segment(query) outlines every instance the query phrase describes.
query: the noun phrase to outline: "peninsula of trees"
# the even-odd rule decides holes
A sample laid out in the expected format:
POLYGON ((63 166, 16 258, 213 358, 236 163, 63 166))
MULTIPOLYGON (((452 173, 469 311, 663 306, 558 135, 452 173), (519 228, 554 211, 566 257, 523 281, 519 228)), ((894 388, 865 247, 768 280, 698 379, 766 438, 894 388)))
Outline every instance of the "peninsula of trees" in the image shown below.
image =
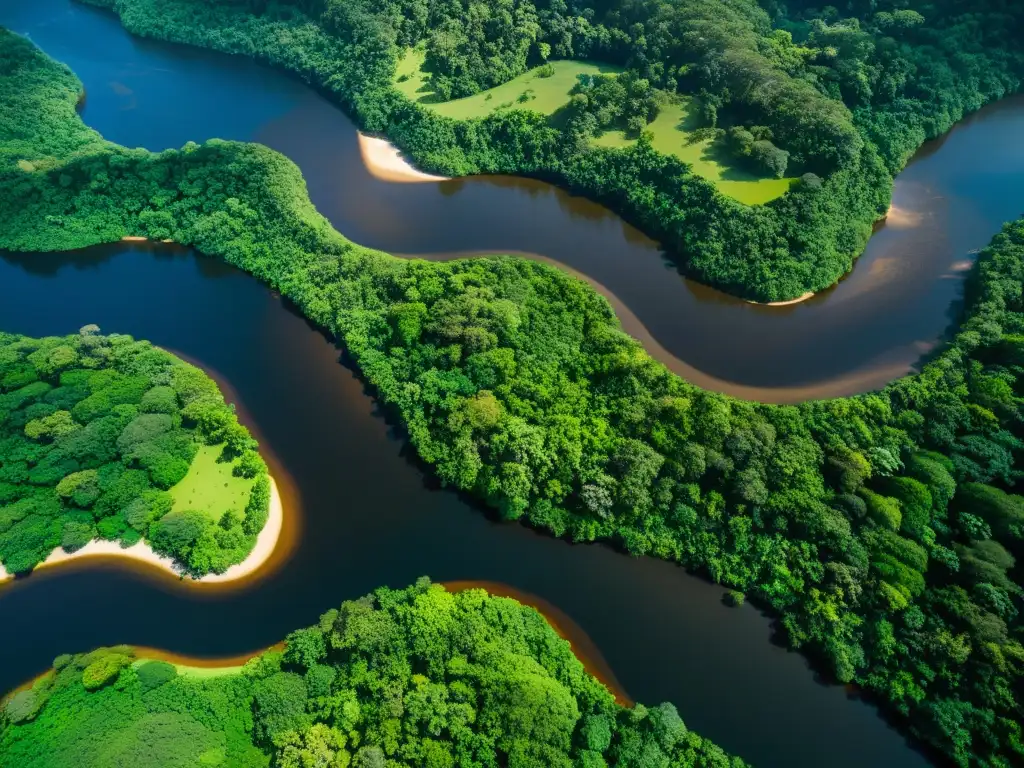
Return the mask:
MULTIPOLYGON (((132 235, 173 240, 223 258, 276 287, 343 343, 382 402, 405 426, 410 443, 445 483, 472 494, 503 514, 575 541, 610 540, 633 554, 668 558, 748 594, 777 615, 785 637, 841 682, 853 682, 875 695, 910 732, 960 765, 1008 766, 1024 759, 1020 582, 1016 562, 1024 549, 1024 500, 1014 492, 1024 451, 1024 222, 1009 224, 980 255, 967 285, 966 307, 959 332, 921 371, 873 394, 785 407, 748 403, 698 389, 668 372, 622 332, 607 303, 583 283, 545 265, 514 258, 480 258, 437 263, 397 259, 350 243, 313 210, 295 164, 264 147, 219 141, 156 154, 112 145, 84 126, 74 111, 81 88, 72 74, 14 35, 2 33, 0 54, 0 247, 23 250, 67 249, 132 235)), ((602 157, 655 158, 648 147, 602 157)), ((855 188, 861 176, 847 169, 832 172, 855 188)))
POLYGON ((237 668, 201 669, 148 658, 125 645, 56 659, 51 670, 6 700, 0 717, 0 765, 21 768, 144 766, 235 768, 450 768, 461 766, 524 768, 743 768, 743 763, 687 729, 672 705, 620 707, 606 688, 587 673, 570 648, 533 609, 477 589, 453 594, 424 580, 404 590, 382 589, 324 614, 316 625, 290 633, 282 650, 270 650, 237 668))
POLYGON ((268 516, 271 482, 255 442, 224 401, 215 383, 198 369, 149 344, 123 335, 101 335, 97 326, 87 326, 72 336, 36 339, 0 332, 0 563, 9 574, 28 573, 58 548, 72 554, 96 539, 119 542, 125 548, 145 540, 155 552, 173 559, 183 572, 195 576, 223 572, 249 555, 268 516))

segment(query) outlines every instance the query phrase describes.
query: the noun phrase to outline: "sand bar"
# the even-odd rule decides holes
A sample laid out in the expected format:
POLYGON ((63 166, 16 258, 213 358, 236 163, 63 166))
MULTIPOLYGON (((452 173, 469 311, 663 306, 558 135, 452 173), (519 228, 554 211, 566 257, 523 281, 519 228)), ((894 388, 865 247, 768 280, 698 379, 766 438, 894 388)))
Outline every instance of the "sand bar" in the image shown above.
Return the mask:
POLYGON ((803 302, 809 299, 815 295, 815 292, 807 292, 796 298, 788 300, 763 303, 747 300, 747 303, 763 306, 778 307, 791 305, 803 302))
POLYGON ((385 139, 368 136, 360 132, 357 136, 362 158, 367 169, 373 177, 383 181, 400 182, 436 182, 448 180, 444 177, 428 174, 418 170, 407 161, 396 147, 385 139))
POLYGON ((920 225, 923 219, 923 215, 919 212, 908 210, 892 203, 883 220, 887 226, 895 228, 912 228, 920 225))
MULTIPOLYGON (((270 497, 268 520, 259 534, 253 550, 244 561, 232 566, 222 574, 208 574, 198 579, 184 575, 171 559, 156 553, 146 542, 141 541, 131 547, 123 548, 117 541, 93 540, 73 553, 68 553, 58 547, 37 568, 49 567, 70 561, 91 557, 118 557, 148 564, 190 582, 207 583, 223 583, 241 580, 249 576, 270 560, 283 530, 283 505, 276 482, 270 477, 270 497)), ((0 583, 13 578, 0 564, 0 583)))

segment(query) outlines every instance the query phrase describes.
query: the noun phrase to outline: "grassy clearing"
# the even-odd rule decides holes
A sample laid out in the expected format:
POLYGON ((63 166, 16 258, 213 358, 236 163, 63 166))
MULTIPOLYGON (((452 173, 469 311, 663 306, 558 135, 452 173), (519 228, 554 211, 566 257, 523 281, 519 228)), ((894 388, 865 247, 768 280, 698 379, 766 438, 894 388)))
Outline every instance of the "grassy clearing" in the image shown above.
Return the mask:
MULTIPOLYGON (((690 99, 683 97, 680 101, 664 104, 658 116, 647 128, 653 135, 653 146, 662 153, 673 155, 692 165, 694 173, 714 183, 721 192, 747 205, 756 205, 766 203, 785 194, 795 179, 791 178, 778 179, 761 177, 730 166, 728 157, 706 140, 692 143, 688 139, 690 132, 698 127, 696 119, 689 114, 690 99)), ((626 138, 622 132, 607 132, 594 140, 597 145, 608 147, 623 147, 632 144, 636 140, 626 138)))
POLYGON ((422 50, 413 49, 406 52, 396 71, 396 87, 409 98, 442 115, 457 119, 468 119, 484 117, 503 108, 523 108, 549 116, 569 102, 571 92, 580 74, 613 74, 622 70, 610 65, 568 60, 551 61, 554 72, 551 77, 539 77, 535 68, 497 87, 464 98, 443 102, 431 91, 422 67, 425 55, 422 50), (519 98, 527 91, 533 91, 528 101, 520 102, 519 98))
POLYGON ((202 445, 199 450, 184 479, 169 490, 174 500, 173 510, 195 509, 208 512, 215 520, 219 520, 226 511, 233 510, 243 516, 254 480, 232 476, 233 463, 218 461, 223 449, 223 445, 212 446, 202 445))
MULTIPOLYGON (((555 74, 546 78, 539 77, 534 69, 502 85, 462 99, 443 101, 430 90, 427 73, 423 71, 425 52, 421 49, 409 49, 398 64, 395 85, 407 97, 442 115, 457 119, 469 119, 483 117, 504 108, 524 108, 551 116, 567 103, 580 74, 612 74, 622 70, 613 66, 580 61, 562 60, 552 62, 555 74), (518 101, 522 94, 531 91, 531 98, 524 102, 518 101)), ((764 204, 785 194, 795 179, 765 178, 731 166, 729 159, 708 140, 689 143, 689 133, 699 126, 690 113, 690 99, 684 97, 664 105, 658 117, 646 128, 654 134, 653 145, 661 152, 675 156, 691 165, 695 173, 714 183, 721 192, 747 205, 764 204)), ((635 142, 618 130, 597 137, 594 144, 607 147, 625 147, 635 142)))
POLYGON ((243 665, 236 665, 221 667, 199 667, 180 664, 174 664, 175 668, 179 675, 197 679, 205 679, 237 674, 243 669, 243 665))

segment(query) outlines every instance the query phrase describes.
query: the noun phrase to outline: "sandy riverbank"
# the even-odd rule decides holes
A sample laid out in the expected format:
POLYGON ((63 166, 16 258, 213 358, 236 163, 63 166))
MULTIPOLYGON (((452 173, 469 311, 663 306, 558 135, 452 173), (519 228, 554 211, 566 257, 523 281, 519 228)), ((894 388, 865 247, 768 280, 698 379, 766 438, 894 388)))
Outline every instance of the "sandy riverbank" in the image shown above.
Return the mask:
MULTIPOLYGON (((244 561, 231 567, 224 574, 208 574, 198 579, 184 576, 170 558, 158 554, 144 541, 123 549, 117 541, 94 540, 72 554, 58 548, 36 569, 50 567, 71 561, 92 557, 106 557, 123 558, 147 564, 191 582, 205 583, 224 583, 240 580, 249 576, 270 560, 281 536, 284 525, 284 513, 282 500, 276 482, 270 477, 270 496, 268 520, 258 536, 253 550, 244 561)), ((0 565, 0 582, 14 578, 0 565)))
POLYGON ((811 298, 815 295, 815 292, 808 292, 796 298, 784 301, 768 302, 766 303, 747 300, 747 303, 763 306, 778 307, 791 305, 803 302, 811 298))
POLYGON ((916 227, 922 223, 923 215, 919 212, 908 210, 892 203, 883 220, 887 226, 900 229, 916 227))
POLYGON ((394 182, 431 182, 446 181, 446 177, 427 174, 416 169, 403 157, 398 148, 384 139, 377 138, 358 133, 358 141, 361 155, 365 165, 372 176, 380 180, 394 182))

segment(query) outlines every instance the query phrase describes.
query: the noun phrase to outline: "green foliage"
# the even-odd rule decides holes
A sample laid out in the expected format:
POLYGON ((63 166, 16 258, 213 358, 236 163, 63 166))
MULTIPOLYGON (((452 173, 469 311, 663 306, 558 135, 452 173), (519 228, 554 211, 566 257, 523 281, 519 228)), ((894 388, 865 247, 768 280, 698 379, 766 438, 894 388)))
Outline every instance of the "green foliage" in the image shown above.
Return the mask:
POLYGON ((145 538, 192 573, 220 572, 247 556, 266 520, 269 501, 268 471, 247 431, 239 425, 214 384, 202 372, 147 344, 122 336, 101 336, 93 325, 65 338, 34 339, 6 334, 0 338, 0 410, 7 415, 0 423, 0 562, 11 573, 28 572, 59 546, 73 553, 94 538, 118 540, 126 547, 145 538), (234 530, 218 532, 218 525, 229 506, 219 474, 217 492, 203 494, 212 509, 187 525, 171 515, 172 499, 158 490, 174 487, 186 477, 201 442, 228 438, 242 449, 234 461, 218 465, 231 483, 259 488, 235 499, 239 521, 234 530))
POLYGON ((173 680, 177 675, 177 671, 174 665, 167 662, 157 660, 145 661, 136 668, 139 682, 143 694, 173 680))
POLYGON ((113 653, 94 653, 92 658, 82 671, 81 683, 87 691, 94 691, 114 681, 118 676, 123 668, 129 664, 131 659, 128 655, 113 653))
POLYGON ((52 768, 72 764, 95 768, 112 765, 329 767, 336 768, 453 768, 457 765, 562 767, 604 765, 603 753, 617 765, 670 765, 685 768, 742 768, 743 763, 686 729, 672 705, 628 708, 618 705, 605 687, 587 673, 570 648, 535 610, 476 589, 454 594, 425 580, 399 591, 384 589, 325 613, 317 625, 290 633, 284 655, 273 650, 237 669, 192 670, 160 661, 134 662, 130 649, 118 648, 63 659, 35 698, 19 694, 6 705, 7 717, 0 722, 0 755, 18 768, 52 768), (112 671, 106 685, 88 690, 84 676, 102 659, 112 671))
MULTIPOLYGON (((341 339, 384 404, 407 426, 410 442, 443 481, 484 500, 508 518, 519 518, 575 541, 613 540, 633 554, 652 554, 702 572, 776 611, 788 642, 820 659, 835 676, 871 691, 918 736, 960 763, 1010 764, 1021 757, 1020 591, 1013 565, 1020 554, 1014 485, 1021 478, 1023 372, 1016 342, 1024 332, 1024 221, 1009 225, 978 258, 961 330, 922 371, 866 396, 780 407, 745 403, 697 389, 667 372, 621 331, 607 303, 584 284, 544 265, 504 257, 445 262, 399 261, 348 243, 312 210, 295 165, 264 148, 217 141, 157 155, 104 145, 77 119, 68 100, 47 102, 53 133, 82 135, 70 144, 100 148, 64 158, 53 173, 17 171, 0 187, 1 243, 8 248, 67 248, 146 231, 139 215, 110 200, 148 199, 143 208, 172 216, 177 239, 247 270, 289 295, 309 318, 341 339), (54 211, 69 212, 70 229, 45 223, 54 211), (106 177, 102 196, 91 184, 106 177)), ((0 393, 0 410, 15 429, 3 442, 4 471, 17 478, 18 498, 0 509, 0 556, 28 565, 59 542, 61 509, 54 494, 42 499, 31 485, 54 486, 67 475, 111 463, 119 435, 135 418, 148 387, 134 387, 135 368, 94 386, 117 388, 118 398, 94 400, 98 420, 63 438, 74 451, 44 456, 49 442, 27 438, 23 425, 57 411, 26 412, 39 403, 72 413, 94 384, 63 375, 14 376, 19 387, 0 393)), ((819 185, 806 181, 777 206, 821 204, 821 215, 855 223, 863 209, 879 210, 878 179, 896 165, 867 144, 857 163, 835 171, 819 185)), ((643 158, 642 175, 615 153, 589 153, 574 167, 597 183, 609 177, 653 203, 678 186, 659 174, 672 163, 639 142, 632 156, 643 158)), ((182 421, 218 440, 245 442, 210 406, 212 384, 180 367, 169 382, 182 403, 182 421)), ((552 692, 551 727, 528 747, 502 742, 522 760, 553 764, 573 710, 552 692)), ((367 608, 371 621, 350 606, 347 621, 360 628, 327 643, 333 650, 388 646, 401 633, 367 608)), ((655 739, 655 720, 644 716, 641 728, 602 754, 589 749, 580 761, 640 761, 655 739)), ((218 7, 178 28, 211 45, 210 25, 241 21, 234 10, 218 7)), ((119 0, 126 25, 140 29, 187 6, 176 0, 136 16, 136 0, 119 0)), ((260 39, 279 17, 249 15, 233 44, 260 39)), ((75 92, 67 75, 16 39, 11 48, 75 92)), ((852 25, 813 32, 831 45, 861 40, 852 25)), ((68 343, 58 339, 17 354, 51 365, 49 352, 68 343)), ((735 208, 718 230, 774 215, 735 208)), ((919 139, 947 123, 944 118, 920 123, 919 139)), ((942 97, 952 116, 982 99, 951 102, 942 97)), ((509 697, 496 685, 486 695, 499 709, 509 697)), ((343 43, 328 36, 321 51, 330 59, 343 43)), ((931 106, 906 103, 906 114, 927 115, 931 106)), ((984 86, 992 95, 1006 84, 996 75, 984 86)), ((390 726, 381 725, 375 744, 385 749, 390 726)), ((266 498, 268 487, 257 480, 252 498, 266 498)), ((706 197, 708 190, 684 179, 680 184, 706 197)), ((506 114, 504 127, 533 124, 506 114)), ((775 55, 799 57, 780 40, 775 55)), ((437 692, 426 687, 416 695, 429 704, 437 692)), ((948 90, 958 99, 965 94, 955 77, 948 90)), ((528 676, 515 690, 530 698, 528 676)), ((421 717, 429 734, 430 708, 421 717)), ((591 712, 577 704, 581 722, 591 712)))
MULTIPOLYGON (((787 299, 828 287, 848 271, 868 240, 872 225, 888 208, 893 176, 925 139, 940 135, 965 114, 1020 88, 1024 62, 1014 31, 1021 28, 1021 5, 973 0, 965 13, 957 0, 939 0, 918 25, 899 9, 876 16, 874 4, 847 3, 852 19, 814 3, 773 3, 774 20, 752 0, 710 3, 703 0, 632 0, 611 4, 589 0, 551 3, 525 0, 430 2, 419 0, 207 3, 196 0, 119 0, 112 5, 128 29, 141 34, 258 57, 291 70, 334 97, 366 131, 384 132, 424 169, 448 175, 507 173, 537 176, 604 203, 657 239, 687 273, 702 282, 759 302, 787 299), (625 149, 594 147, 588 138, 597 128, 590 111, 580 121, 529 113, 535 101, 515 102, 523 87, 454 119, 409 98, 394 82, 402 51, 425 52, 436 98, 480 92, 547 60, 591 59, 626 68, 626 78, 670 99, 694 96, 708 126, 763 128, 745 161, 760 172, 806 177, 809 183, 768 185, 766 194, 723 184, 740 199, 771 203, 750 207, 739 204, 672 154, 674 143, 640 141, 625 149)), ((617 102, 624 128, 637 135, 652 118, 646 96, 617 102)), ((141 233, 162 237, 177 226, 161 211, 146 211, 139 218, 141 233), (156 213, 163 223, 150 233, 156 213)), ((48 213, 57 228, 75 227, 62 212, 48 213)), ((672 124, 656 128, 669 135, 679 133, 672 124)), ((90 147, 99 137, 82 138, 80 143, 90 147)))

